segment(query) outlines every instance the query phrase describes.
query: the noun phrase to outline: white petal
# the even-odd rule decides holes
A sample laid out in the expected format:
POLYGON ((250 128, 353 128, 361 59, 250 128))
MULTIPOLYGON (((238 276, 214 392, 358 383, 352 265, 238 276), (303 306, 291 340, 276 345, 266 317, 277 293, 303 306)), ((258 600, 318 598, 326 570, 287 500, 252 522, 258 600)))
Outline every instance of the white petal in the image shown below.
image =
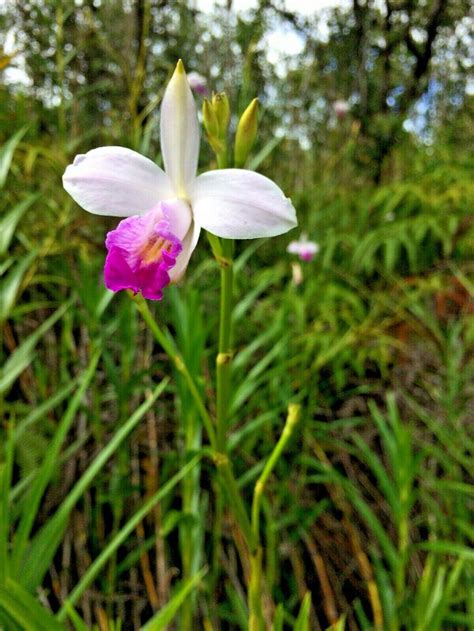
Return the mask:
POLYGON ((161 203, 161 208, 165 217, 169 222, 170 230, 176 237, 182 241, 184 240, 190 229, 192 221, 192 214, 189 204, 180 199, 173 199, 161 203))
POLYGON ((319 250, 319 246, 317 243, 310 241, 301 239, 298 241, 294 241, 290 242, 287 248, 288 253, 296 254, 300 254, 304 252, 312 254, 316 254, 319 250))
POLYGON ((155 163, 138 153, 124 147, 110 146, 94 149, 85 154, 76 156, 74 163, 68 166, 63 176, 63 186, 76 202, 86 210, 95 214, 125 217, 145 213, 159 202, 174 196, 168 177, 155 163))
POLYGON ((191 256, 197 244, 199 237, 201 228, 195 223, 193 223, 190 228, 186 236, 182 242, 183 249, 177 258, 175 266, 169 271, 171 282, 178 282, 183 275, 185 271, 191 256))
POLYGON ((252 171, 240 169, 223 169, 204 173, 196 179, 191 194, 192 211, 196 221, 209 232, 224 238, 247 239, 274 236, 285 233, 297 225, 296 213, 291 201, 285 197, 280 188, 269 179, 252 171))
POLYGON ((299 253, 301 249, 301 242, 299 241, 291 241, 287 248, 287 252, 290 253, 295 254, 299 254, 299 253))
POLYGON ((196 108, 193 96, 187 80, 183 64, 179 61, 175 71, 167 87, 162 101, 160 126, 161 132, 161 148, 165 169, 172 182, 177 197, 186 197, 190 186, 196 175, 197 169, 199 149, 199 131, 196 108))

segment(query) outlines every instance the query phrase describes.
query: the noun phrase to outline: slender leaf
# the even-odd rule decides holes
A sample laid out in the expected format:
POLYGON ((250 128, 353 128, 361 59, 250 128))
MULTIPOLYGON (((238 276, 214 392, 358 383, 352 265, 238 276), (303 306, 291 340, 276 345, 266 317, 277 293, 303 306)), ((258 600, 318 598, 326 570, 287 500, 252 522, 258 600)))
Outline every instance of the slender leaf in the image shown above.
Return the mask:
POLYGON ((8 577, 4 586, 0 585, 0 612, 4 612, 8 616, 25 631, 67 631, 67 629, 63 624, 56 620, 50 612, 39 604, 37 600, 20 585, 8 577))
POLYGON ((6 392, 18 377, 27 367, 31 363, 36 345, 47 330, 53 326, 64 314, 71 305, 73 301, 69 300, 62 305, 28 337, 20 344, 10 356, 0 370, 0 394, 6 392))
POLYGON ((143 626, 142 631, 163 631, 167 626, 173 620, 188 597, 201 581, 207 570, 203 568, 196 574, 187 581, 181 584, 175 592, 168 603, 143 626))
POLYGON ((36 193, 29 196, 17 204, 6 213, 0 221, 0 255, 5 255, 9 247, 17 226, 22 217, 25 213, 39 198, 41 195, 36 193))
POLYGON ((12 563, 14 570, 18 568, 26 548, 28 540, 43 494, 55 471, 57 465, 61 447, 74 420, 85 393, 95 374, 101 351, 97 350, 93 355, 88 366, 82 378, 80 386, 71 400, 64 415, 59 423, 42 464, 28 494, 24 509, 14 541, 14 550, 12 558, 12 563))
POLYGON ((27 130, 27 125, 18 131, 4 144, 0 150, 0 190, 4 185, 8 174, 15 149, 27 130))
POLYGON ((67 605, 70 606, 74 605, 98 574, 105 564, 119 547, 135 529, 136 527, 144 518, 163 498, 167 496, 182 479, 199 463, 201 456, 196 456, 175 475, 158 491, 144 503, 144 504, 128 521, 113 538, 91 565, 69 596, 67 600, 58 614, 58 620, 64 620, 67 612, 67 605))
POLYGON ((28 554, 30 561, 24 565, 21 577, 21 583, 30 591, 34 590, 36 586, 40 584, 48 568, 61 541, 70 513, 77 502, 102 468, 119 446, 136 426, 168 385, 169 379, 165 378, 155 389, 151 396, 146 399, 138 409, 130 416, 96 457, 66 497, 56 512, 41 529, 32 541, 28 554))
POLYGON ((299 613, 294 626, 294 631, 310 631, 310 623, 311 601, 311 596, 310 592, 307 592, 302 602, 299 613))

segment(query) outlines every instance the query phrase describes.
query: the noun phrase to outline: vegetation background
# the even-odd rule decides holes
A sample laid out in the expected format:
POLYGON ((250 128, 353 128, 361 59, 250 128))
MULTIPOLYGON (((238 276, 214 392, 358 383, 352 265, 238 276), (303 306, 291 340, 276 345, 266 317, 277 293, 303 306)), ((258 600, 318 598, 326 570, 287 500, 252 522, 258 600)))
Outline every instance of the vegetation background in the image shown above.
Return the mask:
MULTIPOLYGON (((261 0, 244 12, 235 1, 207 12, 181 0, 24 0, 0 5, 0 363, 0 629, 9 630, 247 629, 246 578, 248 571, 239 531, 214 488, 211 462, 200 458, 203 437, 196 408, 185 384, 126 293, 113 296, 102 287, 103 236, 117 221, 91 216, 79 209, 62 189, 60 176, 75 154, 100 145, 121 144, 159 160, 159 102, 178 57, 208 79, 209 90, 226 91, 232 103, 231 132, 249 100, 258 95, 262 106, 258 141, 248 166, 273 178, 293 200, 301 224, 295 232, 270 241, 239 242, 236 262, 235 357, 229 449, 242 492, 250 507, 253 486, 282 429, 288 402, 302 403, 301 423, 268 482, 263 507, 266 625, 275 629, 332 629, 406 631, 466 630, 474 628, 473 410, 473 84, 468 0, 355 0, 302 16, 278 0, 261 0), (300 263, 303 280, 296 285, 286 245, 304 231, 321 246, 313 262, 300 263), (347 115, 338 119, 332 105, 341 98, 351 105, 347 115)), ((182 284, 167 291, 163 302, 150 305, 158 321, 172 333, 206 400, 212 405, 219 271, 203 239, 182 284)), ((200 165, 215 165, 210 147, 203 141, 200 165)))

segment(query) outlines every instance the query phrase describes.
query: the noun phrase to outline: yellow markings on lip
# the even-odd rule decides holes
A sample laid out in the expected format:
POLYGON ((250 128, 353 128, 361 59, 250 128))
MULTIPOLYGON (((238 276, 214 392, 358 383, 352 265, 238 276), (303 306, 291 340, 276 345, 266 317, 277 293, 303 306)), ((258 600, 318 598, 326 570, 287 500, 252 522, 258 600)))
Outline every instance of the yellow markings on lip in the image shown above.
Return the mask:
POLYGON ((155 262, 161 259, 162 253, 164 251, 169 251, 172 246, 171 242, 167 240, 162 237, 155 239, 149 239, 146 244, 142 246, 139 251, 139 255, 144 264, 149 264, 155 262))

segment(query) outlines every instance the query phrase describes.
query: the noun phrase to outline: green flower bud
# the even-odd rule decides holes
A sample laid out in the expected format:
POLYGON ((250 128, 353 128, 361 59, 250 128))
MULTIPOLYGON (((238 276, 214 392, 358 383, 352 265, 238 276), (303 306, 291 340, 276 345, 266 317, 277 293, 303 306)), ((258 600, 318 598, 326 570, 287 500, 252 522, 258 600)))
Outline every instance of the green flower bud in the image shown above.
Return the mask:
POLYGON ((223 92, 212 95, 212 104, 217 120, 219 128, 219 134, 222 139, 226 139, 225 138, 230 120, 230 107, 227 95, 223 92))
POLYGON ((211 137, 219 137, 219 126, 217 118, 214 109, 212 105, 206 97, 203 102, 202 110, 203 120, 204 127, 207 133, 211 137))
POLYGON ((256 97, 248 106, 241 117, 237 128, 234 151, 234 165, 239 168, 243 167, 245 164, 255 141, 257 135, 258 125, 258 108, 259 102, 256 97))

